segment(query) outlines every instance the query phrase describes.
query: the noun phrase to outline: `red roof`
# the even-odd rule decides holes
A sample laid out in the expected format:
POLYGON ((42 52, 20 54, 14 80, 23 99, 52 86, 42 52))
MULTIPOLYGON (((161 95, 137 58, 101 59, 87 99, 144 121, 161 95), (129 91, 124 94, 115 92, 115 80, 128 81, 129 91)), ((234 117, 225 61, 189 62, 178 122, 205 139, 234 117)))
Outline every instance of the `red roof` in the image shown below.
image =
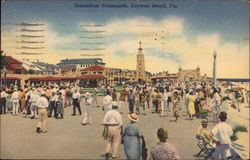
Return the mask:
POLYGON ((103 71, 104 69, 104 67, 98 66, 94 66, 86 68, 80 71, 83 71, 81 72, 90 71, 103 71))
POLYGON ((8 64, 21 64, 23 63, 19 61, 10 56, 5 56, 5 60, 6 60, 8 64))
POLYGON ((79 77, 77 78, 79 79, 107 79, 105 76, 101 75, 83 75, 79 77))
POLYGON ((13 80, 22 80, 20 78, 14 77, 0 77, 0 79, 13 80))
POLYGON ((25 69, 22 65, 21 67, 22 62, 19 61, 10 56, 5 56, 5 58, 7 62, 7 64, 6 69, 9 70, 24 70, 25 72, 25 69), (19 65, 21 66, 18 66, 19 65))

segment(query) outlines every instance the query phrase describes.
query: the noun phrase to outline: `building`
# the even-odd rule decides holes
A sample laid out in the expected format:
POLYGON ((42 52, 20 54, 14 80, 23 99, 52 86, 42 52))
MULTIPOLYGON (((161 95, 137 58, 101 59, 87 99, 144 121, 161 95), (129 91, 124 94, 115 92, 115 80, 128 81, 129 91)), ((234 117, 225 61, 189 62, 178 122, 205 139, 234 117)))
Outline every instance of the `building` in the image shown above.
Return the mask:
POLYGON ((178 75, 175 73, 170 73, 167 71, 162 71, 164 72, 160 72, 155 74, 151 76, 151 80, 155 83, 157 82, 161 82, 167 80, 176 80, 178 79, 178 75))
POLYGON ((8 56, 4 56, 6 62, 6 66, 5 66, 7 70, 7 72, 9 72, 15 74, 24 74, 28 71, 22 66, 22 62, 18 61, 19 60, 12 58, 14 57, 8 56))
POLYGON ((105 75, 105 68, 101 66, 93 66, 83 69, 79 72, 82 74, 78 77, 77 77, 80 81, 80 86, 87 87, 95 87, 100 86, 105 83, 107 82, 107 77, 105 75))
POLYGON ((180 66, 178 70, 178 79, 183 80, 199 80, 201 79, 200 68, 201 67, 197 66, 196 69, 185 69, 185 70, 180 66))
POLYGON ((35 62, 31 62, 34 64, 40 69, 42 70, 43 74, 51 75, 58 74, 59 72, 59 67, 53 64, 49 64, 44 62, 40 62, 39 61, 35 62))
POLYGON ((88 59, 69 59, 61 60, 57 65, 60 69, 62 71, 60 72, 65 74, 67 72, 77 73, 81 70, 89 67, 96 66, 100 66, 105 67, 105 63, 103 62, 101 58, 92 58, 88 59))
POLYGON ((23 67, 27 70, 27 74, 43 74, 43 71, 34 64, 28 60, 20 60, 21 63, 22 61, 22 67, 23 67))
POLYGON ((111 68, 105 68, 105 75, 107 78, 107 84, 118 85, 120 85, 124 83, 130 82, 134 82, 136 79, 136 71, 134 70, 125 69, 111 68))
POLYGON ((144 57, 143 50, 141 46, 141 42, 139 42, 139 46, 140 45, 138 49, 137 60, 136 76, 136 81, 144 81, 146 80, 145 75, 145 68, 144 57))

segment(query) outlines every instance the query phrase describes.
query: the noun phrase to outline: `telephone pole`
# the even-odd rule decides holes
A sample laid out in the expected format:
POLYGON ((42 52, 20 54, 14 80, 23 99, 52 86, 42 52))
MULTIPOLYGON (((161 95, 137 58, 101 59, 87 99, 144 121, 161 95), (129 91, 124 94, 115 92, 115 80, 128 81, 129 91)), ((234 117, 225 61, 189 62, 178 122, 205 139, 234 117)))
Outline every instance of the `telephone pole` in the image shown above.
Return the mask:
POLYGON ((214 87, 218 86, 216 84, 216 60, 217 54, 216 50, 214 50, 213 55, 214 59, 213 64, 213 83, 214 87))

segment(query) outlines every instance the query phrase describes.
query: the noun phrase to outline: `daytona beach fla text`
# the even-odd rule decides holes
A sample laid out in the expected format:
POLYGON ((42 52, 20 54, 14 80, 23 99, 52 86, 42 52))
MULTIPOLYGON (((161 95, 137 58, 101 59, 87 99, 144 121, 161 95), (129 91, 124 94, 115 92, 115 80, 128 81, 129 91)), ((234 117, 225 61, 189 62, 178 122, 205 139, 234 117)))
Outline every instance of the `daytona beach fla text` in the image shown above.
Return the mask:
POLYGON ((177 8, 177 5, 175 4, 169 3, 171 4, 154 4, 156 3, 148 4, 139 4, 131 3, 130 5, 128 4, 122 3, 124 4, 104 4, 106 3, 98 4, 94 4, 90 3, 88 4, 84 4, 74 3, 74 8, 137 8, 135 9, 142 8, 177 8))

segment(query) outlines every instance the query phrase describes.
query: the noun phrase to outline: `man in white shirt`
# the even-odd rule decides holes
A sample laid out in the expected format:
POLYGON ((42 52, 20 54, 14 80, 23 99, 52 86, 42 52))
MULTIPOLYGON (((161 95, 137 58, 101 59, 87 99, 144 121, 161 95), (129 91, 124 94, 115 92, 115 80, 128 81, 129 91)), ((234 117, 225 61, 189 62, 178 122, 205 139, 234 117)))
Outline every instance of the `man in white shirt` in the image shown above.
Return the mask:
POLYGON ((5 89, 3 89, 0 94, 1 95, 0 98, 1 96, 0 101, 0 106, 1 104, 0 109, 0 114, 6 114, 6 107, 7 93, 6 94, 5 89))
POLYGON ((76 109, 77 107, 80 115, 81 115, 80 100, 80 92, 79 94, 78 90, 75 90, 72 96, 73 98, 73 112, 72 116, 75 116, 76 114, 76 109))
POLYGON ((91 97, 90 98, 90 94, 88 91, 85 96, 86 96, 84 100, 84 111, 83 118, 84 116, 82 123, 81 123, 82 125, 91 124, 91 118, 92 120, 91 111, 92 103, 93 101, 91 97))
POLYGON ((42 91, 41 94, 41 98, 40 96, 37 100, 38 113, 39 117, 37 127, 37 133, 42 133, 40 132, 46 133, 47 131, 47 115, 48 101, 45 96, 45 92, 42 91))
POLYGON ((112 109, 112 96, 111 98, 110 93, 107 89, 106 94, 106 95, 103 99, 103 110, 106 112, 112 109))
POLYGON ((63 106, 66 107, 66 102, 65 104, 66 100, 66 91, 64 87, 62 87, 61 86, 60 91, 62 95, 63 101, 63 106))
POLYGON ((233 135, 233 131, 231 126, 227 123, 226 124, 227 114, 226 112, 222 112, 219 114, 219 118, 221 122, 216 125, 215 126, 211 131, 215 140, 216 145, 216 149, 213 155, 214 159, 217 160, 222 159, 224 160, 231 155, 230 152, 230 145, 231 143, 230 136, 233 135))
POLYGON ((11 99, 12 103, 12 107, 13 115, 17 115, 18 114, 19 106, 19 93, 16 88, 15 90, 14 88, 14 92, 12 94, 11 99))
POLYGON ((123 129, 123 123, 121 115, 117 110, 118 109, 118 105, 117 102, 113 102, 112 107, 112 109, 107 112, 104 117, 103 124, 105 125, 104 129, 103 134, 104 139, 107 140, 106 151, 105 159, 109 158, 109 155, 112 153, 112 158, 118 158, 118 152, 120 147, 122 131, 123 129), (111 150, 112 148, 112 151, 111 150))
POLYGON ((35 90, 31 93, 30 98, 31 105, 30 103, 31 116, 31 119, 34 119, 36 114, 37 114, 37 103, 38 99, 40 96, 39 97, 38 92, 39 91, 35 90))

